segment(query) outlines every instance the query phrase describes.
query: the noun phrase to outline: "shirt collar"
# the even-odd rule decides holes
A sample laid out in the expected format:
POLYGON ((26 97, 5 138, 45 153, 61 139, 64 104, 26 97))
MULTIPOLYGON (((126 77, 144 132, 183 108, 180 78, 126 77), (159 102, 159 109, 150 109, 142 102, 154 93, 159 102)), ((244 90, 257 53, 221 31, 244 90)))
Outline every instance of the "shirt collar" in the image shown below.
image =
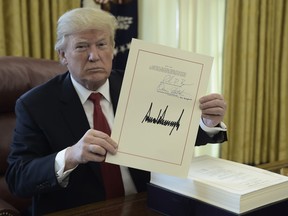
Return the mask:
POLYGON ((82 104, 84 104, 87 100, 91 93, 97 93, 97 92, 101 93, 106 100, 110 103, 111 103, 110 95, 109 90, 109 80, 107 79, 105 83, 95 91, 93 91, 89 90, 84 87, 74 79, 72 75, 70 75, 72 82, 73 85, 79 97, 82 104))

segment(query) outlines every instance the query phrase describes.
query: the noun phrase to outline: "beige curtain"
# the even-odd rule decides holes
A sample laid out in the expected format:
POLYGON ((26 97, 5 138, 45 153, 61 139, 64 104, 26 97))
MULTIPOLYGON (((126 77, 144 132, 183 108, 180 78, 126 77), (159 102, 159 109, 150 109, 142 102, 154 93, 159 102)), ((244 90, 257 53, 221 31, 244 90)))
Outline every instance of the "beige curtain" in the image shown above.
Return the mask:
POLYGON ((73 8, 80 7, 80 0, 0 0, 0 56, 22 56, 51 59, 57 59, 57 54, 54 50, 54 45, 56 37, 56 28, 58 17, 64 13, 64 12, 73 8))
POLYGON ((225 120, 228 126, 228 131, 229 141, 222 145, 221 153, 220 157, 243 163, 257 165, 263 163, 281 160, 288 159, 288 0, 227 0, 225 34, 224 45, 223 80, 224 95, 227 101, 228 107, 227 114, 225 120))

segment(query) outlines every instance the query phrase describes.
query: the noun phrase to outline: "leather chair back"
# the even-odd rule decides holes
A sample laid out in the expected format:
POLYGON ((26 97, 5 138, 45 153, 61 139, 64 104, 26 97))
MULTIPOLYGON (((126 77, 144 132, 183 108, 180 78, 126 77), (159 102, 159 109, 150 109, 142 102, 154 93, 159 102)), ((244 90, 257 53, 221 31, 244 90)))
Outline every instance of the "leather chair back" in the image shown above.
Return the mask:
POLYGON ((4 57, 0 57, 0 214, 5 207, 1 207, 1 203, 7 203, 21 212, 25 210, 32 200, 28 199, 23 199, 16 197, 10 193, 5 178, 5 173, 8 166, 7 161, 7 157, 9 153, 13 132, 15 125, 15 114, 14 110, 16 101, 19 97, 21 95, 32 88, 47 81, 53 77, 59 74, 67 71, 67 68, 56 61, 24 57, 6 56, 4 57))

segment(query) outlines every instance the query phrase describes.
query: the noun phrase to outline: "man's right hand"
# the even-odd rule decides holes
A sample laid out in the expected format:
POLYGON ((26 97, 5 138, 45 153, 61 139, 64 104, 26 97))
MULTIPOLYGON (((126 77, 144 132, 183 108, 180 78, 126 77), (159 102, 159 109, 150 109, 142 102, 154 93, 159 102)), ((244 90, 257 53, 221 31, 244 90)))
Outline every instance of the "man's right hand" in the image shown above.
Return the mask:
POLYGON ((86 163, 90 161, 96 162, 100 162, 104 161, 107 153, 108 152, 114 155, 117 151, 118 144, 114 141, 113 141, 109 135, 103 132, 92 129, 89 129, 79 141, 74 145, 68 148, 65 154, 65 167, 64 171, 71 169, 82 163, 86 163))

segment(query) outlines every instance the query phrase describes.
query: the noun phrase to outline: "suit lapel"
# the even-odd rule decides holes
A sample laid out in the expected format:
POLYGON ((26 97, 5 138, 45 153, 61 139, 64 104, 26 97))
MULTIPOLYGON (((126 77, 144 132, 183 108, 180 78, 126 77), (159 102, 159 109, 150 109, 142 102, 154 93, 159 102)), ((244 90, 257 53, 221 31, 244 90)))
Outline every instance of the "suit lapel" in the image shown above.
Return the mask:
POLYGON ((69 127, 74 137, 76 143, 83 136, 90 127, 87 118, 80 100, 76 91, 71 81, 69 73, 65 79, 63 85, 62 92, 60 92, 60 99, 62 104, 61 109, 62 113, 67 124, 67 127, 69 127))
MULTIPOLYGON (((62 104, 61 109, 62 112, 68 127, 71 129, 72 134, 74 134, 77 141, 83 136, 90 127, 84 110, 80 100, 76 91, 72 83, 69 72, 64 80, 62 90, 60 93, 60 99, 62 104)), ((112 71, 110 78, 109 76, 110 88, 110 92, 114 113, 116 112, 122 81, 123 75, 122 73, 112 71)))
POLYGON ((123 77, 123 73, 125 72, 117 71, 112 71, 110 77, 109 76, 110 88, 110 94, 112 102, 114 113, 115 115, 117 107, 118 103, 119 96, 121 88, 123 77))

